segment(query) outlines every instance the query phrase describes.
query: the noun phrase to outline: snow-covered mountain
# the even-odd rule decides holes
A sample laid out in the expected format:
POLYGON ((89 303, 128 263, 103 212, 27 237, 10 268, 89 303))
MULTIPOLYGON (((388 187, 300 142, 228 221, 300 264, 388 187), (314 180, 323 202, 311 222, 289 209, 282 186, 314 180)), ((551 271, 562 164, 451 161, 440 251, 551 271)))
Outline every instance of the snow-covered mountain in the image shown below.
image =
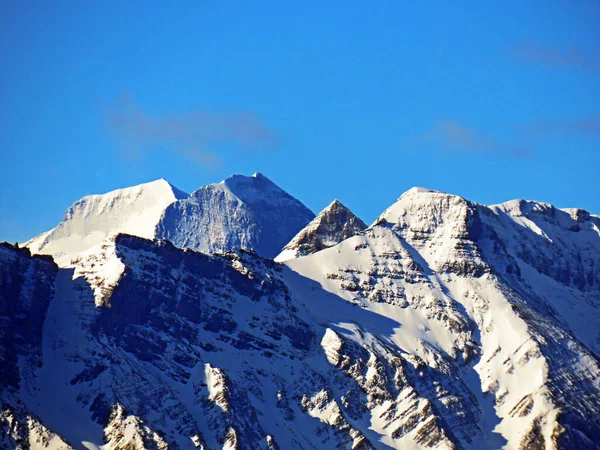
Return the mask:
MULTIPOLYGON (((441 428, 439 439, 474 448, 496 448, 504 444, 508 448, 596 448, 600 442, 600 373, 598 362, 600 351, 600 292, 595 278, 600 260, 600 221, 584 213, 571 214, 537 202, 513 202, 489 208, 469 202, 457 196, 417 188, 407 192, 361 235, 349 239, 335 247, 288 263, 292 269, 307 278, 315 280, 326 290, 355 304, 391 318, 398 324, 389 337, 395 346, 408 353, 416 368, 439 371, 451 376, 426 382, 424 387, 437 391, 429 399, 437 415, 436 421, 441 428), (572 268, 570 277, 565 275, 564 267, 572 268)), ((379 409, 382 418, 390 417, 390 403, 379 409)), ((417 408, 418 401, 411 406, 393 407, 394 411, 417 408)))
POLYGON ((127 233, 146 238, 154 238, 157 224, 166 207, 178 199, 188 198, 188 194, 181 191, 163 179, 128 188, 116 190, 105 194, 87 196, 74 203, 66 212, 62 221, 55 228, 32 239, 25 244, 33 253, 52 255, 60 266, 69 265, 72 258, 100 243, 107 237, 120 233, 127 233))
POLYGON ((87 196, 76 202, 67 210, 61 223, 55 228, 32 239, 24 244, 34 253, 51 255, 61 267, 70 266, 73 259, 97 246, 108 237, 124 233, 146 238, 166 238, 178 246, 208 253, 221 252, 243 248, 254 250, 263 256, 274 257, 296 232, 307 224, 315 215, 303 205, 261 174, 257 173, 250 177, 235 175, 220 183, 203 186, 189 196, 163 179, 152 182, 99 195, 87 196))
POLYGON ((369 227, 328 248, 330 230, 317 234, 328 247, 279 264, 248 250, 211 255, 178 248, 166 240, 150 240, 123 234, 111 236, 75 259, 72 268, 59 268, 50 260, 7 245, 0 248, 1 385, 0 446, 30 448, 274 449, 303 448, 567 449, 600 448, 600 284, 600 219, 579 209, 561 210, 539 202, 515 201, 488 207, 449 194, 417 188, 407 191, 369 227))
POLYGON ((253 250, 263 256, 274 258, 288 241, 314 217, 313 213, 300 202, 281 189, 261 173, 256 173, 250 177, 235 175, 219 183, 204 186, 194 192, 186 199, 175 202, 167 208, 157 228, 156 237, 167 239, 180 248, 188 248, 206 253, 220 252, 242 248, 253 250))
POLYGON ((323 210, 284 247, 282 252, 275 259, 275 261, 282 262, 294 258, 307 255, 334 246, 346 239, 357 234, 368 227, 366 224, 354 214, 338 200, 335 200, 323 210))

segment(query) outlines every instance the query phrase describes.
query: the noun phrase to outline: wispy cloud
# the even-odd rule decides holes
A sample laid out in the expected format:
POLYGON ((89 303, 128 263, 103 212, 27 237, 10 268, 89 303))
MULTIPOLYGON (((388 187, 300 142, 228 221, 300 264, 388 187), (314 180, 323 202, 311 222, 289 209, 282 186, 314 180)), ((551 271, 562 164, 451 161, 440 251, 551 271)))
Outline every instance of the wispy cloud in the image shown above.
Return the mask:
POLYGON ((276 141, 274 132, 264 124, 261 118, 256 113, 226 112, 213 112, 199 108, 188 112, 173 112, 158 114, 153 114, 138 107, 131 97, 126 95, 110 108, 108 116, 110 128, 123 151, 130 156, 143 156, 149 149, 173 152, 205 166, 213 166, 219 163, 221 159, 220 151, 226 145, 249 151, 256 151, 274 148, 276 141))
POLYGON ((531 149, 526 146, 515 145, 485 133, 475 128, 451 119, 437 120, 422 138, 421 141, 435 144, 445 151, 459 151, 477 154, 494 154, 500 156, 513 157, 522 157, 531 153, 531 149))
POLYGON ((577 120, 537 120, 525 125, 517 127, 517 131, 523 135, 532 136, 536 136, 555 135, 559 134, 566 135, 577 135, 600 136, 600 115, 589 116, 589 117, 577 120))
POLYGON ((588 71, 596 71, 600 70, 600 54, 590 52, 578 47, 560 48, 533 41, 525 41, 513 46, 510 50, 511 54, 516 58, 523 61, 554 68, 573 68, 588 71))

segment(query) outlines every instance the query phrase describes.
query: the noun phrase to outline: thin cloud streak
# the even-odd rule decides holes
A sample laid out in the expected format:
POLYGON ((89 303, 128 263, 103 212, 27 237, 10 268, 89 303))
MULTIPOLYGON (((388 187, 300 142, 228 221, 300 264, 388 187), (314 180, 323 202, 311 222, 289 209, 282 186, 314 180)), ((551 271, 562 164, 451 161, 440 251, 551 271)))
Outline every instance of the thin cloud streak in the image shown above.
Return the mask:
POLYGON ((596 136, 600 135, 600 114, 582 119, 569 121, 551 120, 537 120, 523 126, 517 127, 517 131, 523 135, 532 136, 541 136, 562 134, 563 135, 579 135, 596 136))
POLYGON ((533 152, 529 147, 512 145, 452 119, 445 119, 436 121, 421 140, 427 143, 432 143, 440 147, 445 151, 458 151, 476 154, 491 154, 513 158, 527 156, 533 152))
POLYGON ((510 49, 511 54, 516 58, 523 61, 553 68, 572 68, 587 71, 596 71, 600 70, 600 55, 587 52, 581 48, 573 47, 562 49, 539 43, 540 42, 521 42, 510 49))
POLYGON ((178 154, 201 165, 209 167, 218 165, 221 160, 220 150, 225 146, 231 146, 247 151, 271 150, 276 144, 276 138, 274 132, 264 124, 261 118, 255 113, 224 112, 218 113, 200 109, 189 112, 173 112, 165 114, 154 115, 138 107, 130 96, 125 96, 110 109, 108 116, 109 127, 120 146, 127 156, 141 158, 149 149, 158 149, 178 154))

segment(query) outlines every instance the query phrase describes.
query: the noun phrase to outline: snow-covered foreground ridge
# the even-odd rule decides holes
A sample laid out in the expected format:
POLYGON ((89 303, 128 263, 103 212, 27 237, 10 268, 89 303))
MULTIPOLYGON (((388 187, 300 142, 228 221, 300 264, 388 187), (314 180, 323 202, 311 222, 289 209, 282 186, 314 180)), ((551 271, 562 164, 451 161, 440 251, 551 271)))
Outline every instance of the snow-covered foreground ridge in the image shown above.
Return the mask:
POLYGON ((207 449, 385 448, 488 449, 600 449, 600 219, 579 209, 561 210, 539 202, 514 201, 488 208, 456 196, 419 188, 408 191, 364 231, 349 211, 330 206, 285 246, 295 254, 282 265, 248 250, 211 255, 173 246, 169 241, 116 234, 77 255, 69 267, 59 268, 47 257, 30 255, 29 250, 0 245, 1 395, 0 448, 207 449))

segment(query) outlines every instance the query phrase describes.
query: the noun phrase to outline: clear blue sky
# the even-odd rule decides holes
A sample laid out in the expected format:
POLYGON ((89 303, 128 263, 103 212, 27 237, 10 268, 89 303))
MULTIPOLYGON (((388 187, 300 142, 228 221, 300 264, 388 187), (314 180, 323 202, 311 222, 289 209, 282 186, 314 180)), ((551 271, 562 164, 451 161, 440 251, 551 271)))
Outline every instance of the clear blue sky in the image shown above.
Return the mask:
POLYGON ((0 240, 23 241, 56 225, 69 205, 86 194, 101 193, 163 177, 186 192, 236 173, 262 172, 316 212, 337 197, 369 223, 408 188, 418 185, 455 193, 487 205, 515 198, 537 199, 562 207, 579 206, 600 214, 600 4, 594 1, 504 2, 502 6, 484 6, 482 2, 381 2, 219 2, 215 1, 175 2, 25 2, 8 0, 0 2, 0 240))

